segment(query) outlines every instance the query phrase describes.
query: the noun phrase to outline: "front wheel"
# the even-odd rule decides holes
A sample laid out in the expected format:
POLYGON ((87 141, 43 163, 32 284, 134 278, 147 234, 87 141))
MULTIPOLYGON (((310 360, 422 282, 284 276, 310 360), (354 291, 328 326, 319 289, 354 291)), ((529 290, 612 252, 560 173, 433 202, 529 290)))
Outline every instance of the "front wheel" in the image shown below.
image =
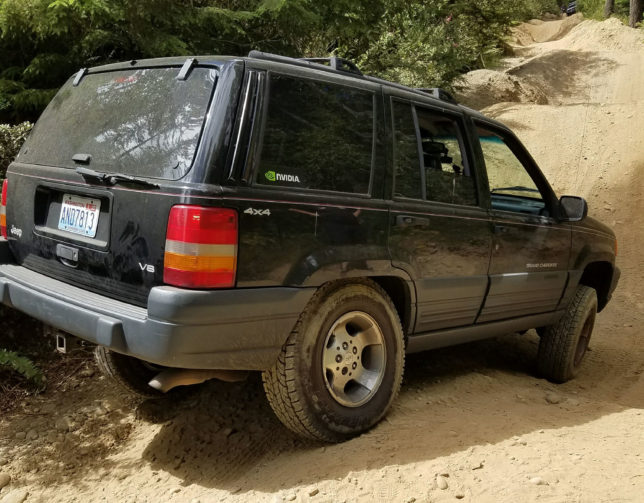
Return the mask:
POLYGON ((263 373, 264 387, 269 401, 278 418, 291 430, 303 436, 318 440, 336 442, 347 439, 369 429, 384 416, 399 391, 404 367, 404 342, 399 318, 391 300, 381 287, 369 280, 352 283, 330 284, 321 288, 311 300, 283 348, 278 360, 272 369, 263 373))
POLYGON ((577 373, 588 348, 597 312, 597 297, 594 289, 580 284, 564 315, 557 323, 542 329, 538 352, 538 359, 537 364, 540 375, 554 382, 563 383, 573 378, 577 373))

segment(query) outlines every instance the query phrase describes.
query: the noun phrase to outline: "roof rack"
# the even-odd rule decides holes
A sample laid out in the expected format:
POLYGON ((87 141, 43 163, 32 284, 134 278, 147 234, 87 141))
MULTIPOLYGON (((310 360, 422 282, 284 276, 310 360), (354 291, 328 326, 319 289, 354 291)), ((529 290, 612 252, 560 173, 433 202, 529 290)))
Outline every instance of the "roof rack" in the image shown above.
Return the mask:
POLYGON ((312 68, 324 69, 335 72, 350 73, 359 76, 363 75, 357 66, 352 62, 348 60, 336 57, 324 58, 294 58, 253 50, 249 52, 248 57, 251 58, 279 62, 312 68))
POLYGON ((446 101, 457 105, 457 102, 453 96, 448 92, 443 89, 439 88, 416 88, 416 90, 430 95, 443 101, 446 101))
POLYGON ((404 90, 421 92, 442 101, 454 104, 459 104, 449 92, 439 88, 412 88, 378 78, 364 75, 354 63, 345 59, 336 57, 324 58, 294 58, 253 50, 249 52, 248 57, 251 58, 277 62, 311 68, 320 69, 336 73, 348 73, 375 83, 378 83, 404 90))

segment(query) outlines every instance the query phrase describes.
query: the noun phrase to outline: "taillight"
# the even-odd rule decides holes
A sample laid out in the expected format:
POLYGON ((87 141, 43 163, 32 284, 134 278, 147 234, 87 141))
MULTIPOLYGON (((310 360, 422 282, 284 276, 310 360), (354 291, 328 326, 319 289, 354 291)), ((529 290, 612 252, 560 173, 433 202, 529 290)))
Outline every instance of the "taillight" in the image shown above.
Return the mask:
POLYGON ((2 190, 0 204, 0 233, 3 238, 7 239, 6 213, 7 195, 8 186, 8 182, 5 178, 2 185, 2 190))
POLYGON ((220 288, 233 287, 235 283, 237 254, 238 224, 237 212, 233 209, 204 207, 188 205, 178 205, 171 208, 167 229, 164 260, 164 282, 171 285, 192 288, 220 288))

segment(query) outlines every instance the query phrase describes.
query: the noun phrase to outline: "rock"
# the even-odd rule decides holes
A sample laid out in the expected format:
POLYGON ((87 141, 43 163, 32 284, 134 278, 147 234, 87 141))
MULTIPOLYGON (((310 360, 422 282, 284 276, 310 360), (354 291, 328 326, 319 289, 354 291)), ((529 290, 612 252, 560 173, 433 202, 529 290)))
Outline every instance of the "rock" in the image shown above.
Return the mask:
POLYGON ((311 497, 313 497, 319 494, 319 489, 315 488, 310 491, 309 491, 308 495, 311 497))
POLYGON ((561 401, 561 397, 554 393, 547 393, 545 397, 546 402, 550 403, 551 404, 559 404, 561 401))
POLYGON ((0 502, 1 503, 20 503, 24 502, 28 495, 27 490, 23 489, 17 489, 7 494, 0 502))
POLYGON ((63 416, 63 417, 57 420, 55 424, 56 429, 63 432, 66 432, 71 430, 73 425, 73 422, 71 418, 67 416, 63 416))
POLYGON ((462 499, 466 496, 462 493, 460 492, 456 492, 458 493, 454 493, 456 494, 454 495, 456 499, 462 499))
POLYGON ((287 500, 285 501, 294 501, 296 499, 296 495, 293 493, 291 493, 287 495, 285 499, 287 500))
POLYGON ((103 416, 107 414, 107 410, 103 407, 101 406, 97 406, 94 411, 94 415, 98 417, 103 416))
POLYGON ((39 438, 39 435, 37 431, 32 429, 33 430, 29 430, 26 436, 26 440, 31 441, 35 440, 39 438))
POLYGON ((0 466, 4 466, 4 465, 8 464, 8 460, 5 458, 0 457, 0 466))
POLYGON ((548 485, 546 481, 540 477, 538 476, 537 476, 530 479, 530 483, 534 484, 535 485, 548 485))
POLYGON ((11 480, 11 478, 8 474, 2 473, 0 473, 0 489, 1 489, 9 484, 11 480))
POLYGON ((441 490, 445 490, 448 488, 448 484, 447 480, 444 476, 440 475, 439 474, 436 478, 436 484, 437 488, 441 490))
POLYGON ((181 488, 179 487, 176 487, 172 488, 170 492, 172 493, 170 494, 176 494, 180 492, 181 492, 181 488))
POLYGON ((80 371, 78 375, 83 378, 88 378, 92 377, 95 373, 95 369, 89 367, 80 371))
POLYGON ((26 437, 26 433, 24 432, 18 432, 15 434, 15 438, 18 440, 24 440, 26 437))

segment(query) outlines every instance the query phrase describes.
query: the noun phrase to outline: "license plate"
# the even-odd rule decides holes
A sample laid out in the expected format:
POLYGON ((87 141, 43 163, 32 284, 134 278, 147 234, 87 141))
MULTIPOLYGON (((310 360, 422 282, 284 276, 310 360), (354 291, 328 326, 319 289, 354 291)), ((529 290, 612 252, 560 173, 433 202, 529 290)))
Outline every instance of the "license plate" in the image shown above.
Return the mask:
POLYGON ((93 238, 96 234, 98 225, 101 203, 99 199, 86 198, 64 193, 58 226, 58 229, 74 233, 93 238))

